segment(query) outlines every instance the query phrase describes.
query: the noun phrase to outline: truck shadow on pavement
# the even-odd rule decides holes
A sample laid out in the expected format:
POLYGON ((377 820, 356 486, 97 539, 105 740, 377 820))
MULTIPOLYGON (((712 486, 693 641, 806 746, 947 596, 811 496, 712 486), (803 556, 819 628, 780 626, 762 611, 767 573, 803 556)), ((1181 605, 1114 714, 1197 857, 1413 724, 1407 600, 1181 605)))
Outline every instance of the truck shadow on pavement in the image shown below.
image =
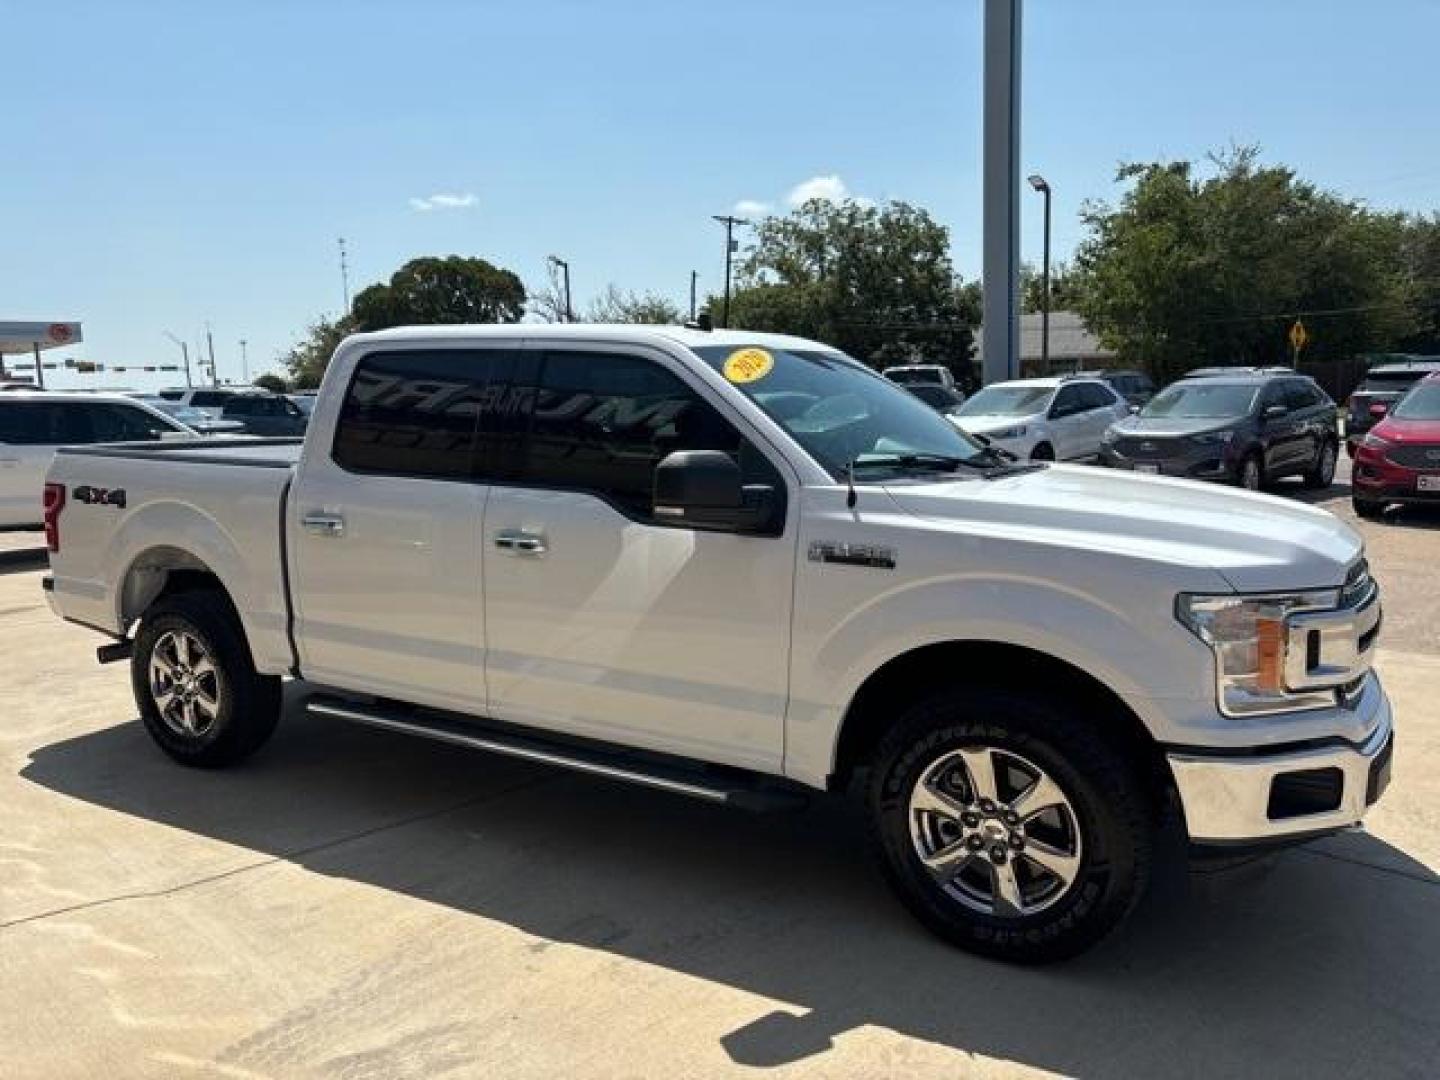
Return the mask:
MULTIPOLYGON (((28 781, 107 809, 278 857, 318 874, 362 882, 509 925, 535 937, 534 952, 564 942, 655 965, 785 1003, 735 1030, 720 1022, 713 1035, 735 1063, 764 1069, 823 1055, 848 1032, 874 1025, 961 1051, 1084 1076, 1424 1074, 1440 1049, 1433 1003, 1440 994, 1440 879, 1404 853, 1372 837, 1351 833, 1242 868, 1203 876, 1187 874, 1173 851, 1163 860, 1149 896, 1123 931, 1070 965, 1026 970, 981 960, 944 946, 915 925, 890 895, 866 858, 858 809, 847 801, 819 799, 804 813, 765 818, 304 715, 292 706, 272 745, 245 767, 225 772, 188 771, 165 761, 136 722, 38 748, 21 773, 28 781)), ((168 880, 117 883, 117 888, 167 889, 201 875, 146 851, 168 880)))

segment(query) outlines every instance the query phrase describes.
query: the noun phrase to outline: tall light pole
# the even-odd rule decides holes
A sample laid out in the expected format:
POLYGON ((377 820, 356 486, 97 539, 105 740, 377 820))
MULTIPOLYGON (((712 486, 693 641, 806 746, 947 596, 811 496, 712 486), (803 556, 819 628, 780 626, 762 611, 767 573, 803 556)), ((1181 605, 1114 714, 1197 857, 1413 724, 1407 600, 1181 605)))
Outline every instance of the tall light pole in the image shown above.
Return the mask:
POLYGON ((216 365, 213 342, 213 337, 210 325, 207 321, 206 326, 206 340, 212 379, 212 385, 217 388, 220 384, 218 376, 218 369, 216 365))
POLYGON ((242 381, 249 384, 247 349, 248 340, 243 338, 238 340, 241 352, 242 364, 242 381))
POLYGON ((721 326, 727 329, 729 325, 731 290, 732 258, 737 245, 733 238, 733 226, 749 224, 747 220, 730 215, 712 215, 713 220, 724 225, 726 237, 724 285, 721 326))
POLYGON ((562 274, 564 310, 564 322, 569 323, 574 322, 571 295, 570 267, 569 262, 555 255, 549 255, 548 260, 552 266, 558 268, 562 274))
POLYGON ((690 274, 690 287, 689 320, 693 323, 696 319, 698 271, 692 270, 690 274))
POLYGON ((1016 378, 1018 373, 1018 309, 1020 163, 1021 21, 1023 0, 985 0, 983 27, 984 54, 983 77, 983 326, 982 367, 984 383, 1016 378))
POLYGON ((185 375, 187 388, 193 387, 193 383, 191 377, 191 371, 188 348, 188 344, 184 341, 168 331, 164 331, 164 335, 175 344, 181 348, 182 352, 183 367, 185 375))
POLYGON ((1043 251, 1041 308, 1042 314, 1041 349, 1042 374, 1049 375, 1049 329, 1050 295, 1051 209, 1052 190, 1045 178, 1038 174, 1033 174, 1028 177, 1028 182, 1033 189, 1043 195, 1044 201, 1043 251))

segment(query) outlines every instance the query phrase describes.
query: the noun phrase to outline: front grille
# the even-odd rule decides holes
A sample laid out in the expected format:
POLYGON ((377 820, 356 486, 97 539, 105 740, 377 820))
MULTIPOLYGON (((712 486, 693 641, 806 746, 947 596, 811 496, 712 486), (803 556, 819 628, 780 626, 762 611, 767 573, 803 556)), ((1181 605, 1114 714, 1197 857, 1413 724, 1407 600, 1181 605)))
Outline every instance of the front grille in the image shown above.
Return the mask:
POLYGON ((1179 444, 1176 440, 1133 436, 1121 436, 1113 445, 1116 452, 1128 458, 1141 460, 1154 459, 1166 459, 1176 456, 1179 444))
POLYGON ((1412 444, 1393 447, 1387 454, 1388 459, 1395 464, 1414 469, 1432 469, 1440 472, 1440 444, 1412 444))

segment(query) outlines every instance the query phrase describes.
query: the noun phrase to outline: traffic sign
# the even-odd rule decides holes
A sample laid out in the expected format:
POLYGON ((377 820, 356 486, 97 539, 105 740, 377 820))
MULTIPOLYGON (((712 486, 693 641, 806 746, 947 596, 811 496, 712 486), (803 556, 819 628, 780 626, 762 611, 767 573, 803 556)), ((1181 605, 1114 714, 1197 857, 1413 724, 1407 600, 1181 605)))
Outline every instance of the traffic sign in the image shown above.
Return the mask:
POLYGON ((1302 321, 1298 317, 1289 330, 1289 341, 1293 351, 1297 354, 1304 349, 1309 340, 1309 335, 1302 321))

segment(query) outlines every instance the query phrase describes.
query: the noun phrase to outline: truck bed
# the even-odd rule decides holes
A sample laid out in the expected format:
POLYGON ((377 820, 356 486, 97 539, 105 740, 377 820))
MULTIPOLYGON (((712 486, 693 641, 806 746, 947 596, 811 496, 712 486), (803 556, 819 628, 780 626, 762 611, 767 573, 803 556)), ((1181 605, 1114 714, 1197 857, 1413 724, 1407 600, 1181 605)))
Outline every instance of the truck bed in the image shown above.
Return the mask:
POLYGON ((187 568, 216 575, 236 605, 259 670, 277 674, 292 667, 284 544, 285 499, 302 447, 302 439, 210 439, 178 442, 134 443, 60 449, 47 479, 66 488, 65 502, 59 517, 59 547, 52 555, 51 603, 61 615, 116 636, 123 635, 149 593, 163 581, 148 568, 169 562, 174 548, 187 552, 187 568))

